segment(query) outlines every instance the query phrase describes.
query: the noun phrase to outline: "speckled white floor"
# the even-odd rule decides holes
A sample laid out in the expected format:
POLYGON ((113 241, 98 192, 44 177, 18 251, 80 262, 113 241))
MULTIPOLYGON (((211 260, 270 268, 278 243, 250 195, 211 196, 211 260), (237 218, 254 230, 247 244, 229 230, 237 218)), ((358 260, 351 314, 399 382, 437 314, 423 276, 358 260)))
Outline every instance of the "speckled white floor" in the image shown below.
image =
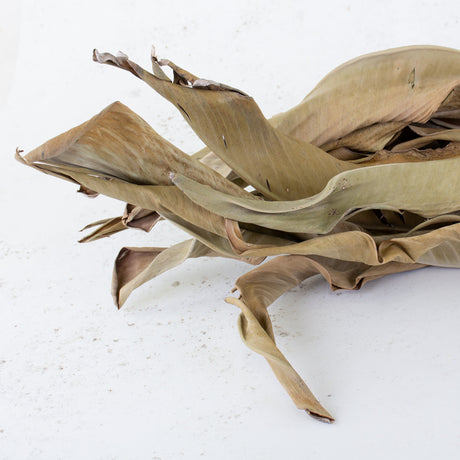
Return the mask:
POLYGON ((136 291, 120 312, 111 304, 110 287, 113 260, 121 246, 167 246, 187 236, 164 222, 148 235, 133 231, 87 245, 78 244, 78 229, 99 218, 119 215, 124 205, 102 197, 92 201, 75 193, 75 187, 23 167, 12 159, 17 145, 26 151, 89 118, 114 100, 120 100, 146 119, 158 132, 189 153, 202 145, 174 108, 129 74, 91 62, 91 50, 124 51, 147 67, 152 42, 160 57, 167 57, 195 73, 240 88, 255 97, 267 117, 296 104, 329 70, 346 60, 366 52, 406 44, 428 43, 457 47, 460 14, 455 1, 317 2, 274 1, 194 2, 25 0, 2 6, 0 17, 0 50, 3 55, 0 90, 1 203, 0 254, 0 460, 11 459, 158 459, 409 459, 454 458, 460 447, 460 334, 459 270, 429 269, 392 276, 367 285, 361 292, 332 293, 322 279, 314 278, 281 298, 271 309, 281 349, 338 421, 332 425, 320 424, 294 408, 263 359, 244 347, 236 329, 237 309, 223 302, 237 277, 249 269, 244 264, 223 260, 192 260, 136 291))

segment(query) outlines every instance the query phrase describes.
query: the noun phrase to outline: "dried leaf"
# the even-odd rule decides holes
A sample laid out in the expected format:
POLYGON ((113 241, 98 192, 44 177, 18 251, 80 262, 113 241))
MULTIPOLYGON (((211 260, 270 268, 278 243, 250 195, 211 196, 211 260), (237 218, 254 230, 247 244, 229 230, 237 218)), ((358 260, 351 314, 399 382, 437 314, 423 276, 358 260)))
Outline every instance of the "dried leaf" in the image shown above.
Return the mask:
POLYGON ((322 421, 333 422, 333 418, 314 396, 308 387, 276 346, 272 325, 266 308, 284 293, 308 278, 319 273, 335 288, 356 289, 369 280, 376 279, 387 274, 420 268, 424 265, 392 263, 383 265, 379 267, 369 267, 362 263, 340 262, 333 259, 321 258, 314 258, 303 256, 280 256, 264 264, 239 278, 235 284, 241 295, 240 299, 227 298, 226 301, 237 306, 241 309, 241 313, 238 324, 242 339, 248 347, 264 356, 272 368, 276 376, 296 405, 300 409, 306 410, 309 414, 322 421))
MULTIPOLYGON (((460 85, 460 52, 454 49, 432 46, 411 46, 382 51, 359 57, 340 66, 327 75, 305 98, 301 103, 284 114, 278 116, 277 129, 285 133, 315 145, 322 146, 356 131, 379 123, 423 123, 429 120, 455 88, 460 85)), ((387 138, 389 131, 383 131, 383 137, 387 138)), ((394 134, 401 129, 396 124, 394 134)))
POLYGON ((189 258, 194 258, 206 256, 217 256, 218 254, 211 250, 206 246, 194 239, 185 241, 168 248, 138 248, 126 247, 122 248, 116 259, 114 269, 112 284, 112 294, 118 309, 122 306, 134 289, 165 272, 179 265, 189 258))
POLYGON ((276 345, 267 307, 285 292, 312 275, 321 274, 333 289, 358 289, 368 281, 393 273, 421 268, 428 265, 460 268, 460 51, 445 48, 420 46, 383 51, 355 59, 334 70, 296 107, 267 121, 253 99, 243 92, 215 81, 199 78, 168 60, 159 60, 152 51, 152 74, 122 55, 94 52, 94 60, 127 70, 151 86, 174 105, 207 146, 190 157, 157 134, 146 122, 120 103, 114 103, 87 122, 45 143, 23 158, 17 150, 16 158, 28 166, 78 185, 82 193, 93 197, 100 193, 128 203, 123 216, 100 220, 86 227, 96 229, 81 241, 93 241, 133 227, 148 231, 162 218, 169 220, 194 237, 169 248, 122 248, 114 267, 113 296, 119 308, 135 288, 192 257, 223 256, 258 265, 268 256, 278 256, 236 280, 241 297, 226 300, 242 309, 238 327, 247 346, 264 356, 296 405, 322 421, 334 421, 331 415, 325 410, 276 345), (174 73, 172 82, 161 68, 168 65, 174 73))
POLYGON ((119 232, 128 229, 123 223, 121 217, 112 218, 103 220, 92 223, 84 227, 81 231, 98 226, 97 228, 83 238, 78 241, 81 243, 92 242, 105 237, 108 237, 119 232))
POLYGON ((104 237, 108 237, 114 234, 129 228, 134 228, 149 232, 153 227, 162 217, 154 211, 147 210, 133 205, 127 204, 123 216, 101 220, 85 226, 81 231, 98 226, 98 228, 83 238, 78 241, 82 243, 94 241, 104 237))
POLYGON ((115 102, 88 121, 48 141, 25 156, 26 163, 35 165, 74 166, 139 185, 170 185, 170 174, 179 172, 221 190, 241 196, 245 196, 249 194, 198 161, 194 160, 160 136, 141 118, 120 102, 115 102))
POLYGON ((229 196, 180 175, 174 176, 173 181, 191 200, 212 212, 232 220, 243 222, 249 222, 265 227, 290 232, 302 232, 323 234, 330 232, 339 221, 356 209, 384 209, 396 211, 405 210, 427 217, 453 212, 460 209, 460 157, 443 160, 424 162, 378 165, 345 172, 334 176, 320 193, 309 198, 299 200, 268 202, 229 196))
POLYGON ((445 141, 456 142, 460 142, 460 129, 450 129, 446 130, 442 130, 434 132, 435 133, 426 134, 420 137, 396 145, 390 150, 393 152, 402 152, 411 149, 424 147, 428 145, 434 141, 438 141, 440 140, 445 141))
POLYGON ((363 231, 350 231, 315 237, 301 242, 275 246, 251 244, 243 250, 244 241, 234 242, 238 238, 234 234, 228 236, 233 246, 239 248, 239 256, 264 257, 284 254, 314 256, 320 256, 342 261, 361 263, 371 266, 377 266, 395 262, 407 264, 418 263, 445 267, 460 268, 460 220, 460 216, 451 216, 445 219, 447 225, 431 230, 420 231, 424 228, 419 226, 417 231, 408 234, 396 236, 383 236, 379 238, 373 237, 363 231))
POLYGON ((272 127, 263 115, 253 99, 237 90, 220 87, 217 91, 214 86, 194 86, 194 78, 184 81, 184 77, 176 83, 163 80, 146 71, 123 55, 114 56, 108 53, 99 53, 95 50, 94 59, 99 62, 109 64, 129 71, 149 85, 178 108, 188 123, 209 149, 222 159, 242 178, 265 196, 274 199, 294 199, 309 196, 320 191, 331 177, 342 171, 358 167, 335 159, 313 145, 288 137, 272 127))

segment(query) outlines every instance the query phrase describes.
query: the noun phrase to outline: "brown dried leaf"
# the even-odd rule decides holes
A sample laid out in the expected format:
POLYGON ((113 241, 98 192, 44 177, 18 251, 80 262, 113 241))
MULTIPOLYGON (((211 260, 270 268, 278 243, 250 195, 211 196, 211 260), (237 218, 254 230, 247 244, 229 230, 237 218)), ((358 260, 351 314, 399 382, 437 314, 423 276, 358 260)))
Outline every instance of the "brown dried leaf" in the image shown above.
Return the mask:
POLYGON ((370 267, 365 264, 339 261, 322 257, 290 256, 278 257, 256 268, 238 279, 235 286, 241 294, 240 299, 227 298, 226 301, 237 306, 241 309, 238 325, 242 339, 248 347, 265 357, 273 370, 276 376, 298 408, 305 410, 314 417, 322 421, 333 422, 333 418, 314 396, 308 387, 277 347, 270 318, 267 311, 268 306, 284 293, 308 278, 319 273, 326 279, 333 288, 357 289, 366 282, 391 273, 395 273, 424 267, 418 264, 404 264, 393 262, 376 267, 370 267))
MULTIPOLYGON (((397 124, 424 123, 429 120, 438 109, 454 106, 458 103, 457 88, 460 83, 460 52, 454 49, 432 46, 410 46, 382 51, 362 56, 345 63, 332 71, 308 94, 300 104, 273 120, 278 130, 302 140, 320 146, 333 142, 361 129, 373 126, 377 123, 395 123, 395 133, 400 130, 397 124)), ((389 137, 389 132, 383 132, 383 138, 389 137)))
POLYGON ((294 199, 309 196, 320 191, 331 177, 342 171, 356 168, 357 166, 335 159, 313 145, 288 137, 272 127, 266 119, 253 99, 238 90, 222 85, 196 85, 195 77, 185 76, 174 82, 165 81, 146 71, 122 54, 115 56, 108 53, 100 53, 95 50, 93 58, 98 62, 112 65, 130 72, 145 82, 177 107, 194 131, 209 148, 213 152, 223 160, 243 179, 268 198, 277 199, 294 199))
POLYGON ((191 239, 167 248, 138 248, 126 247, 122 248, 116 259, 114 269, 112 284, 112 294, 118 308, 121 308, 133 290, 145 283, 165 272, 179 265, 189 258, 194 258, 206 256, 210 256, 214 257, 219 255, 195 239, 191 239))

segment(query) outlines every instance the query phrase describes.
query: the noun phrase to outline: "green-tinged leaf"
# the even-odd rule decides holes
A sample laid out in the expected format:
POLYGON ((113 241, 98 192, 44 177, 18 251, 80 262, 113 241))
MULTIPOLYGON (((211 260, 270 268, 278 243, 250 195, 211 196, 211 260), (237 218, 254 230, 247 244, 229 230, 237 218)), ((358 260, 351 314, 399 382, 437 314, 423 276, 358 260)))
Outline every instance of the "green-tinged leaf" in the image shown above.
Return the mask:
POLYGON ((239 222, 249 222, 265 227, 290 232, 303 232, 323 234, 331 231, 337 223, 353 210, 366 208, 394 210, 405 210, 427 217, 431 217, 460 210, 460 158, 425 162, 379 165, 372 166, 339 174, 332 179, 320 193, 312 197, 300 200, 269 202, 233 197, 211 189, 185 177, 178 175, 172 180, 191 200, 214 213, 239 222))

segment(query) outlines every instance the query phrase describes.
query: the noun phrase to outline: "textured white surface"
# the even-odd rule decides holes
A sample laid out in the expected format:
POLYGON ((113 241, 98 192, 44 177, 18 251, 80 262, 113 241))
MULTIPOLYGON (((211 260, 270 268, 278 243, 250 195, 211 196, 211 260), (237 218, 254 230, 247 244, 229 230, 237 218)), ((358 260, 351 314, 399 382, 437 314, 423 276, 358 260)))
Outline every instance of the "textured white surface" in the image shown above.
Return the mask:
POLYGON ((322 425, 295 408, 263 360, 242 345, 236 328, 237 308, 224 303, 236 278, 249 268, 235 261, 203 259, 190 261, 136 291, 121 311, 115 310, 109 293, 113 259, 121 246, 167 246, 187 236, 163 222, 148 235, 133 231, 87 245, 77 244, 78 229, 99 218, 119 215, 124 205, 102 197, 92 201, 75 193, 75 187, 23 167, 12 159, 17 145, 26 151, 89 118, 114 100, 120 100, 147 120, 159 133, 189 153, 202 145, 175 109, 130 74, 91 62, 91 50, 123 51, 147 67, 152 42, 160 57, 167 57, 200 76, 230 84, 254 96, 267 117, 295 105, 332 68, 350 58, 368 52, 400 45, 425 43, 459 47, 460 14, 456 1, 316 2, 220 2, 90 1, 25 0, 0 7, 0 50, 2 54, 0 94, 2 223, 0 234, 0 459, 11 459, 321 459, 344 458, 401 459, 455 458, 460 447, 460 339, 459 270, 429 269, 391 276, 367 285, 359 292, 331 293, 324 281, 315 277, 281 298, 271 309, 280 347, 327 408, 338 418, 334 425, 322 425))

